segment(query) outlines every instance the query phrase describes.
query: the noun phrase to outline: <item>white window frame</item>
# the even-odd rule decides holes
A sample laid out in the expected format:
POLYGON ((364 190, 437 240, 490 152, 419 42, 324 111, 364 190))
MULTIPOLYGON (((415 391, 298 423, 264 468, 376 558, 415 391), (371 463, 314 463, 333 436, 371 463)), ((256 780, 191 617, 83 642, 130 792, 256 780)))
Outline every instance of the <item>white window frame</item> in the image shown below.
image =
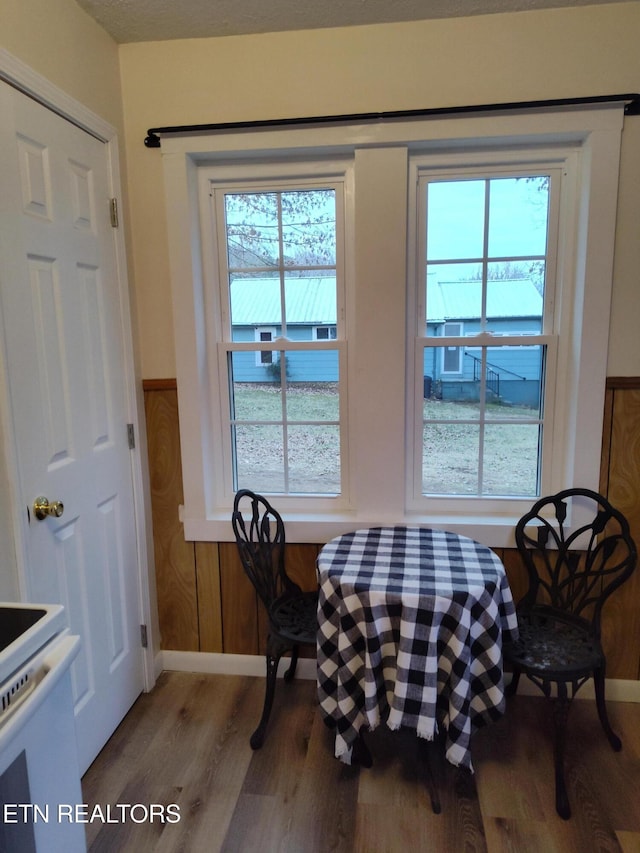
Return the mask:
MULTIPOLYGON (((569 392, 558 378, 557 355, 559 340, 570 341, 575 250, 573 246, 574 236, 569 228, 560 229, 561 198, 563 183, 571 187, 565 192, 563 221, 573 222, 576 218, 577 198, 571 188, 576 185, 574 172, 579 165, 573 145, 568 146, 521 148, 516 154, 499 148, 487 156, 487 152, 415 157, 412 162, 411 183, 416 187, 414 232, 417 239, 411 250, 416 258, 415 301, 417 308, 413 327, 416 338, 415 360, 422 360, 424 343, 434 347, 455 346, 460 347, 460 371, 464 350, 479 349, 482 356, 489 347, 520 346, 520 333, 497 335, 493 332, 465 336, 461 328, 459 336, 449 335, 445 326, 442 336, 427 335, 426 322, 420 319, 426 316, 425 292, 428 302, 428 283, 425 291, 426 241, 424 189, 429 181, 495 178, 542 174, 552 176, 549 197, 548 243, 546 252, 545 289, 541 332, 535 335, 537 345, 545 349, 545 376, 541 377, 543 400, 542 415, 530 421, 543 427, 538 460, 542 462, 539 477, 541 495, 553 489, 554 448, 562 447, 561 455, 571 455, 569 437, 563 428, 564 406, 556 407, 556 392, 562 401, 569 392), (558 267, 558 254, 569 260, 565 267, 558 267)), ((421 413, 416 405, 414 411, 416 431, 408 455, 407 484, 413 482, 413 493, 408 496, 408 506, 427 512, 448 508, 454 514, 473 514, 478 506, 483 514, 500 512, 501 505, 520 506, 520 516, 539 495, 506 497, 427 495, 422 494, 422 456, 423 446, 421 413)), ((457 371, 444 371, 444 351, 442 355, 443 376, 454 377, 457 371)), ((483 472, 484 458, 479 458, 479 474, 483 472)), ((478 423, 481 432, 485 425, 478 423)))
MULTIPOLYGON (((422 399, 422 365, 416 365, 413 293, 416 257, 407 247, 416 245, 413 178, 406 182, 417 156, 436 159, 449 169, 476 155, 476 163, 521 162, 523 148, 536 149, 544 161, 554 154, 575 161, 562 187, 576 198, 575 220, 563 224, 565 253, 557 262, 564 267, 566 284, 560 311, 570 314, 570 336, 559 341, 557 384, 568 392, 564 400, 556 390, 551 485, 598 487, 613 263, 619 156, 624 104, 606 106, 403 121, 284 128, 194 136, 168 136, 162 139, 176 346, 176 356, 185 504, 181 514, 188 540, 229 541, 232 537, 230 514, 232 496, 216 492, 216 472, 221 461, 212 439, 216 414, 211 391, 221 381, 209 363, 207 337, 220 319, 203 282, 207 253, 203 251, 198 176, 203 168, 229 169, 234 162, 270 165, 274 175, 297 161, 314 162, 319 176, 341 171, 330 162, 346 163, 346 197, 354 215, 345 222, 347 290, 338 323, 344 323, 345 339, 329 345, 342 347, 349 392, 344 414, 348 459, 345 463, 348 482, 344 500, 319 509, 300 501, 278 503, 286 522, 288 541, 323 542, 345 531, 380 523, 416 523, 454 530, 495 547, 512 547, 514 524, 531 501, 476 502, 471 508, 462 501, 429 506, 415 499, 414 481, 410 483, 417 399, 422 399)), ((500 343, 519 343, 500 337, 500 343)))
POLYGON ((347 379, 347 344, 344 319, 345 260, 344 255, 345 229, 350 228, 346 199, 350 194, 350 161, 333 159, 309 162, 302 160, 291 163, 269 160, 262 164, 245 163, 200 165, 198 172, 200 246, 202 255, 202 283, 207 325, 203 342, 210 375, 217 379, 202 392, 208 392, 211 415, 210 433, 202 438, 209 443, 212 456, 212 474, 209 500, 214 507, 231 507, 234 495, 232 487, 235 452, 229 426, 230 403, 228 357, 231 352, 250 350, 279 352, 278 361, 289 352, 304 350, 329 350, 338 352, 340 383, 340 437, 341 453, 340 468, 342 491, 337 495, 300 495, 277 494, 272 498, 281 511, 297 507, 302 501, 308 510, 320 514, 346 510, 349 502, 349 473, 346 419, 347 379), (252 342, 233 341, 226 260, 226 232, 222 202, 225 192, 277 192, 295 188, 333 188, 336 196, 336 284, 337 338, 327 341, 295 340, 273 334, 271 342, 252 342))

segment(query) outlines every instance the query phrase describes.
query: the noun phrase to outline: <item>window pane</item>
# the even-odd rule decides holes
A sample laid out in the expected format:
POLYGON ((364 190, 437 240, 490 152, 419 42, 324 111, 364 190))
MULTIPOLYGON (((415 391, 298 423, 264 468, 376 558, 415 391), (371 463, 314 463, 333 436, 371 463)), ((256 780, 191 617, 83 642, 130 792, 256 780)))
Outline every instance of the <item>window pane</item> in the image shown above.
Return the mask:
POLYGON ((281 289, 278 274, 256 273, 230 274, 230 296, 232 335, 232 341, 255 340, 254 329, 260 326, 280 327, 282 322, 281 289))
POLYGON ((461 347, 463 369, 459 375, 447 374, 442 370, 451 347, 424 347, 424 404, 425 418, 460 419, 475 417, 481 393, 481 380, 484 373, 486 404, 486 417, 518 418, 525 417, 536 420, 541 416, 542 390, 544 375, 544 347, 537 345, 517 347, 486 347, 486 356, 483 363, 483 349, 479 347, 461 347))
POLYGON ((336 265, 336 216, 335 193, 332 189, 286 192, 282 193, 282 227, 284 264, 300 266, 336 265))
POLYGON ((302 275, 298 272, 285 274, 284 283, 286 326, 286 336, 291 340, 313 340, 313 326, 319 323, 335 325, 337 314, 337 296, 335 271, 328 274, 311 276, 308 274, 302 275))
POLYGON ((460 321, 464 318, 480 318, 482 303, 482 265, 478 263, 474 264, 431 264, 427 266, 426 289, 426 315, 428 335, 442 335, 441 326, 446 320, 460 321))
POLYGON ((540 333, 542 329, 544 273, 544 262, 517 265, 497 263, 488 265, 488 273, 486 305, 486 330, 503 334, 540 333))
POLYGON ((259 492, 272 492, 281 493, 285 491, 285 483, 283 431, 282 426, 270 425, 236 425, 232 430, 232 441, 235 448, 236 476, 236 488, 247 488, 259 492))
POLYGON ((228 354, 232 379, 231 388, 232 455, 235 462, 234 478, 237 483, 258 482, 262 491, 270 493, 296 493, 336 494, 340 492, 340 444, 338 374, 338 351, 269 351, 275 361, 268 369, 255 367, 254 352, 235 352, 228 354), (264 381, 243 381, 237 378, 252 370, 259 372, 265 377, 264 381), (290 381, 291 371, 307 376, 308 382, 290 381), (281 371, 282 363, 285 367, 284 376, 281 371))
POLYGON ((282 420, 282 395, 280 385, 280 352, 270 351, 259 351, 235 352, 230 355, 231 364, 230 373, 233 399, 235 403, 235 418, 239 420, 282 420), (265 355, 269 357, 270 361, 263 361, 265 355))
POLYGON ((544 347, 539 345, 525 346, 487 348, 486 367, 487 404, 486 419, 509 418, 524 418, 537 419, 541 416, 542 406, 542 393, 544 374, 544 347))
POLYGON ((478 491, 479 426, 465 424, 426 424, 423 429, 423 490, 424 494, 463 495, 475 495, 478 491))
POLYGON ((225 222, 227 242, 227 260, 229 269, 241 269, 278 265, 280 256, 279 242, 278 207, 278 193, 251 193, 225 194, 225 222))
POLYGON ((442 401, 459 403, 477 403, 480 397, 480 380, 482 372, 481 355, 481 349, 457 345, 453 346, 446 345, 441 347, 428 347, 424 349, 425 355, 424 370, 425 376, 432 377, 432 388, 431 395, 442 401))
POLYGON ((485 428, 483 474, 483 495, 493 495, 536 496, 538 492, 538 462, 541 427, 537 424, 488 424, 485 428))
POLYGON ((546 251, 549 196, 549 178, 545 176, 496 179, 489 180, 489 257, 543 256, 546 251))
MULTIPOLYGON (((434 373, 435 379, 425 374, 424 384, 422 448, 423 458, 422 478, 424 494, 501 496, 537 494, 542 410, 542 393, 544 374, 544 346, 462 347, 464 369, 461 374, 434 373)), ((436 368, 446 363, 447 347, 425 347, 425 372, 429 363, 436 368)))
POLYGON ((460 180, 428 183, 427 192, 427 261, 450 259, 480 258, 483 254, 485 203, 485 180, 460 180))
POLYGON ((287 355, 290 367, 286 389, 286 408, 287 418, 291 421, 339 421, 338 365, 338 353, 334 351, 324 351, 314 352, 306 351, 291 351, 287 355))
POLYGON ((325 494, 337 494, 341 492, 340 475, 340 442, 339 427, 330 425, 314 426, 289 426, 287 432, 288 438, 289 492, 325 494))

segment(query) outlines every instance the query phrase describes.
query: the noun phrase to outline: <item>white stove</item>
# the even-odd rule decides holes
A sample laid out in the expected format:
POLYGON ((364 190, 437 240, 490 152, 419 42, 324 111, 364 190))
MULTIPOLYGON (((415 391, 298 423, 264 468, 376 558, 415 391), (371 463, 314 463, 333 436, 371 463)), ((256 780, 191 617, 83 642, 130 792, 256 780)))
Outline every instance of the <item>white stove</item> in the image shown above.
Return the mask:
POLYGON ((67 631, 63 606, 0 602, 0 853, 81 853, 86 850, 84 825, 70 821, 74 807, 82 802, 82 797, 77 754, 71 682, 69 668, 79 649, 80 639, 67 631))

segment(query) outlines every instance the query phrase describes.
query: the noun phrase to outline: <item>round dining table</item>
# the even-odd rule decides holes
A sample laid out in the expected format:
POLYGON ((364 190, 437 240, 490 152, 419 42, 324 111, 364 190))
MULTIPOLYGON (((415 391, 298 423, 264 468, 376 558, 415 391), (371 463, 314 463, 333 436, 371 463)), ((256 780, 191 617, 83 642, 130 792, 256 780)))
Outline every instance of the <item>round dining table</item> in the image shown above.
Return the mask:
POLYGON ((353 748, 362 732, 374 730, 382 721, 393 730, 405 727, 415 730, 419 736, 432 741, 439 732, 445 737, 446 758, 455 765, 473 770, 470 746, 472 731, 504 714, 505 702, 502 654, 502 641, 517 639, 517 618, 503 563, 490 548, 456 533, 418 526, 395 526, 361 529, 334 539, 321 548, 317 562, 319 589, 317 647, 317 679, 319 704, 325 723, 335 730, 335 755, 350 764, 353 748))

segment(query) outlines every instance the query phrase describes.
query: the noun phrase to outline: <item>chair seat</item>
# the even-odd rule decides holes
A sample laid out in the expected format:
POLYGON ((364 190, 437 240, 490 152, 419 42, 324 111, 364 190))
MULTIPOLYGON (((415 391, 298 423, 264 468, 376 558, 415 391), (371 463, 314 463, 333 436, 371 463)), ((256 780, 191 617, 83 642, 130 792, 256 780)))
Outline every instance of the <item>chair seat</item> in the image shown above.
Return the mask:
POLYGON ((602 648, 586 623, 549 607, 537 606, 525 615, 518 614, 519 639, 505 646, 504 652, 505 660, 524 672, 548 680, 570 680, 586 677, 603 663, 602 648))
POLYGON ((318 592, 309 592, 281 598, 274 603, 269 611, 273 627, 281 637, 294 643, 309 644, 316 644, 318 592))

